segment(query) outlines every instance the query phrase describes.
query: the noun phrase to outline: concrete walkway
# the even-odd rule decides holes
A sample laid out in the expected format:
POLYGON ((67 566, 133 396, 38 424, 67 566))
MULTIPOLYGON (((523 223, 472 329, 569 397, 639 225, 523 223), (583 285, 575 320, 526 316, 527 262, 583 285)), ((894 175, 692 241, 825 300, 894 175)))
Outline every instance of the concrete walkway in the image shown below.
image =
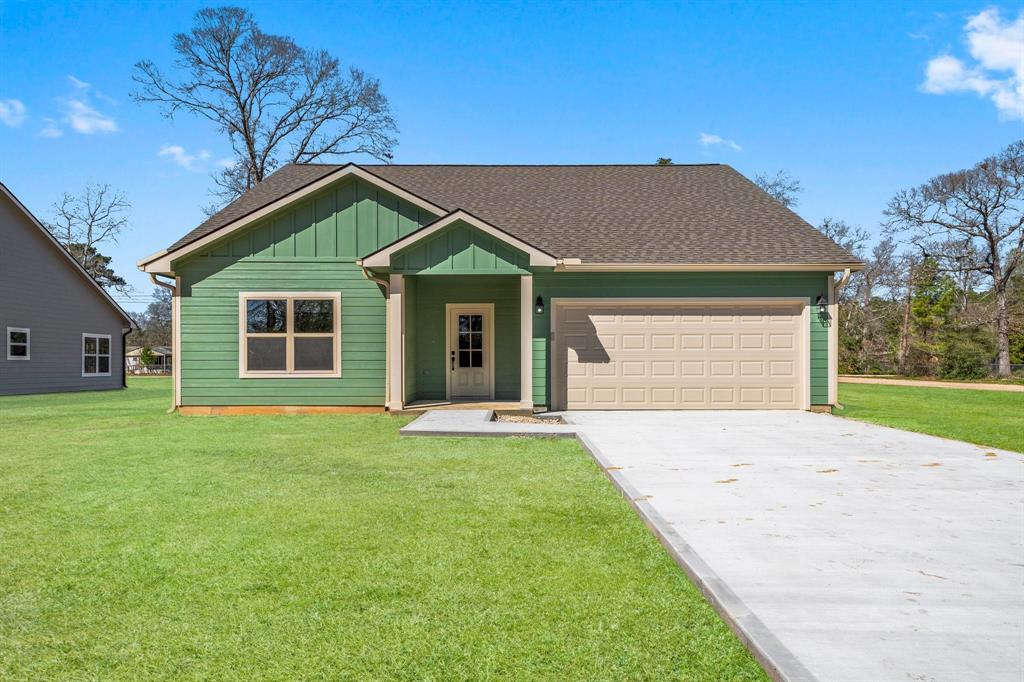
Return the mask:
POLYGON ((1024 393, 1024 384, 977 383, 904 379, 898 379, 868 376, 840 376, 838 380, 841 383, 875 384, 949 389, 1018 392, 1024 393))
POLYGON ((788 680, 885 681, 929 680, 1018 682, 1024 673, 1024 455, 822 415, 799 412, 568 412, 569 426, 502 424, 486 421, 487 414, 468 415, 459 423, 455 412, 447 412, 446 434, 497 435, 508 427, 544 426, 543 436, 576 434, 676 559, 775 678, 788 680))

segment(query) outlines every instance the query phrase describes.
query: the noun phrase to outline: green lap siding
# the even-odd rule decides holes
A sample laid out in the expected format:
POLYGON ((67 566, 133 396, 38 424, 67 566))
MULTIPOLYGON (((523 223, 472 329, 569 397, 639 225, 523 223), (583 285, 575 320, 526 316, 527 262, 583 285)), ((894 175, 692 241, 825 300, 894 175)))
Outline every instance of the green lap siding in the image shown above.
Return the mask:
POLYGON ((182 405, 382 405, 384 401, 385 373, 385 300, 378 286, 364 278, 360 268, 352 263, 308 261, 304 262, 259 260, 223 262, 230 259, 214 258, 195 259, 179 268, 182 279, 180 372, 182 405), (341 293, 341 340, 342 378, 279 378, 267 379, 239 378, 239 293, 244 291, 308 291, 341 293))
MULTIPOLYGON (((550 323, 552 311, 551 298, 627 298, 748 297, 801 297, 813 304, 819 295, 827 295, 829 273, 668 273, 557 273, 548 271, 534 276, 534 293, 544 299, 545 306, 543 315, 534 315, 533 401, 538 405, 548 405, 551 384, 550 351, 550 323)), ((828 327, 812 308, 811 321, 811 350, 810 387, 812 404, 828 404, 828 327)))

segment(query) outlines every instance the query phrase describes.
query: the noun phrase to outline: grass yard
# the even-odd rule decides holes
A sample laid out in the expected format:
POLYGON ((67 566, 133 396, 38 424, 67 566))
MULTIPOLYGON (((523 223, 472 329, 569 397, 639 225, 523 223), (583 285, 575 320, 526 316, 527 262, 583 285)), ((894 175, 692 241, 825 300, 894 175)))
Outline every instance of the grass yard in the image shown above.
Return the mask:
POLYGON ((0 398, 0 679, 281 679, 285 678, 374 679, 767 679, 761 670, 578 445, 571 441, 515 439, 400 439, 396 431, 406 420, 385 416, 286 416, 190 418, 167 414, 169 379, 131 379, 127 392, 0 398))
POLYGON ((913 431, 989 446, 1024 452, 1024 393, 868 384, 839 383, 839 400, 845 409, 835 411, 837 415, 913 431))

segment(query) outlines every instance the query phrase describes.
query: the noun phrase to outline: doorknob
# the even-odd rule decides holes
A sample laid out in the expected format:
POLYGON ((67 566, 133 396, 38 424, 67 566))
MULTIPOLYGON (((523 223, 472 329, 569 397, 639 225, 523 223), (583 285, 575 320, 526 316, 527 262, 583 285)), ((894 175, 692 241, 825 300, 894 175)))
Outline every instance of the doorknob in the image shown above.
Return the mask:
POLYGON ((455 352, 453 349, 450 353, 451 365, 451 371, 453 372, 455 368, 455 352))

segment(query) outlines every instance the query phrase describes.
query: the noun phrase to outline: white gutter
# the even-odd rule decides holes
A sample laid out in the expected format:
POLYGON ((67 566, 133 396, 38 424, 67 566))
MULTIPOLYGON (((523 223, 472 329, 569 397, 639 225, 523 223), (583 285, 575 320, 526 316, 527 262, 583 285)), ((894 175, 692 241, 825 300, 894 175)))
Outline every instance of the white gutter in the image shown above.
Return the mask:
POLYGON ((175 285, 162 281, 157 279, 157 273, 149 273, 150 280, 153 284, 167 289, 174 295, 176 291, 175 285))

